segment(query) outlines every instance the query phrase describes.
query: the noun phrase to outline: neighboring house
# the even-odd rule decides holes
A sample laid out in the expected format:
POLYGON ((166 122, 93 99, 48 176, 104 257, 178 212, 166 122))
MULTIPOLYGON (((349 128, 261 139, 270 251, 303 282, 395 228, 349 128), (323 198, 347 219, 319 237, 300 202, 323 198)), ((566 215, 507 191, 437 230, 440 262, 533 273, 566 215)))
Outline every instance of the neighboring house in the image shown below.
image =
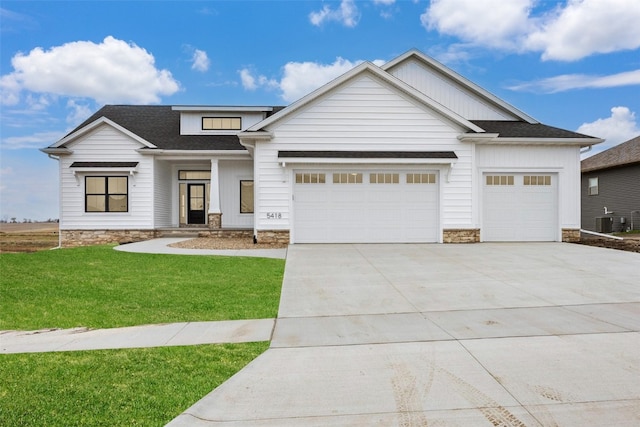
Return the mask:
POLYGON ((167 106, 105 106, 61 140, 42 150, 60 161, 60 231, 63 246, 107 241, 138 240, 153 237, 165 228, 194 226, 207 227, 212 235, 244 229, 259 242, 283 241, 293 243, 537 241, 572 241, 580 238, 579 148, 599 143, 600 139, 540 124, 534 119, 415 49, 380 67, 367 61, 285 108, 273 107, 167 106))
POLYGON ((600 232, 614 232, 640 228, 640 136, 632 139, 586 159, 581 162, 582 229, 600 232))

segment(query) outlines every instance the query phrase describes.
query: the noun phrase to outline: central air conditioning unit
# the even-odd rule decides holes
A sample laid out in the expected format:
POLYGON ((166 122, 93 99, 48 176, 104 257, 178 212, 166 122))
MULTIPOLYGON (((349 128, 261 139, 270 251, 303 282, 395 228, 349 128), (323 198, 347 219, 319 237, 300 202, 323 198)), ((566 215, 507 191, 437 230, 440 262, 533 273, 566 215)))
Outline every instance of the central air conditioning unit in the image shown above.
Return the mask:
POLYGON ((596 232, 605 233, 612 233, 613 219, 612 217, 596 217, 596 232))

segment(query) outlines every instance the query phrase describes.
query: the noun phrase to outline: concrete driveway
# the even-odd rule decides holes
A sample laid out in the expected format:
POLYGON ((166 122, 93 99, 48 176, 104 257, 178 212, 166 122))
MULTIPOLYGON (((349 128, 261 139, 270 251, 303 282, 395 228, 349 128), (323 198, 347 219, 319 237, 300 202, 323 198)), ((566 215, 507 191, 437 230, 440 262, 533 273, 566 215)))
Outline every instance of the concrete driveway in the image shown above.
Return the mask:
POLYGON ((288 251, 280 309, 270 349, 172 422, 169 426, 323 426, 327 425, 436 426, 640 426, 640 258, 638 254, 564 243, 514 244, 457 245, 292 245, 288 251))

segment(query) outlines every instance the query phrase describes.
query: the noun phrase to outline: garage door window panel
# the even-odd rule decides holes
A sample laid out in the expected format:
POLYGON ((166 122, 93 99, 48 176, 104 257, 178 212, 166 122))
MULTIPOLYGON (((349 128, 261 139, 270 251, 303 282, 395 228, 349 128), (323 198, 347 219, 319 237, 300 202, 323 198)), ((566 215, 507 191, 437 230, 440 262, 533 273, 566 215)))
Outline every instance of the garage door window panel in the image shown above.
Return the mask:
POLYGON ((486 185, 491 186, 514 186, 514 175, 486 175, 486 185))
POLYGON ((407 184, 436 184, 436 173, 408 173, 406 176, 406 180, 407 184))
POLYGON ((399 173, 370 173, 370 184, 399 184, 399 173))
POLYGON ((326 175, 323 173, 296 173, 296 184, 326 184, 326 175))
POLYGON ((550 175, 540 176, 528 175, 523 177, 523 184, 526 186, 550 186, 551 184, 551 177, 550 175))
POLYGON ((333 173, 333 184, 362 184, 363 180, 363 173, 333 173))

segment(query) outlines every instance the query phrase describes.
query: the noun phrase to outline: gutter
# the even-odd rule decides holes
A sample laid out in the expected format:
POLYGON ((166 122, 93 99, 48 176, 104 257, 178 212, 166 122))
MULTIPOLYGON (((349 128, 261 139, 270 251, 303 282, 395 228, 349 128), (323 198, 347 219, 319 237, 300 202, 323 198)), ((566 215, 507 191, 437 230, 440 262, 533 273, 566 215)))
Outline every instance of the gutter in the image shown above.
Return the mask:
POLYGON ((625 240, 621 237, 616 236, 600 233, 582 229, 580 229, 580 233, 583 233, 597 236, 602 237, 609 238, 617 240, 625 240))
MULTIPOLYGON (((59 227, 58 246, 50 249, 51 250, 61 249, 61 241, 60 224, 60 220, 58 220, 59 227)), ((60 160, 59 156, 57 156, 51 153, 47 153, 48 157, 51 159, 58 161, 60 160)))

